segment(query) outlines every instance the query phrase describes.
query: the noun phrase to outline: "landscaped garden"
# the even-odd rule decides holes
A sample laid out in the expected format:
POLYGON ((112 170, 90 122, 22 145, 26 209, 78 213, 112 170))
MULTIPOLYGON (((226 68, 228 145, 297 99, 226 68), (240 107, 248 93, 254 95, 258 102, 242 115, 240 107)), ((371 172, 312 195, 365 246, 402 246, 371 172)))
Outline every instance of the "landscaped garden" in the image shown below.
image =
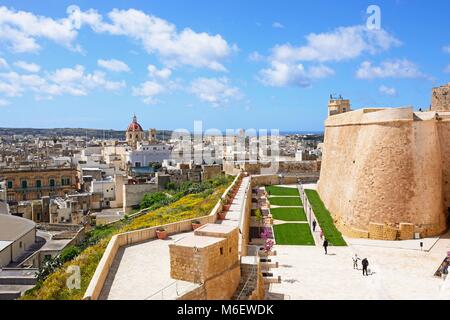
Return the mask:
POLYGON ((271 205, 282 206, 294 206, 298 207, 302 206, 302 203, 300 198, 298 197, 276 197, 272 196, 268 198, 271 205))
POLYGON ((272 196, 299 196, 299 192, 297 188, 284 187, 274 186, 266 186, 265 188, 269 195, 272 196))
POLYGON ((277 208, 274 208, 270 209, 273 219, 277 220, 288 221, 307 221, 307 218, 303 208, 290 208, 281 207, 277 208))
POLYGON ((109 241, 113 235, 129 231, 161 225, 169 223, 208 215, 214 207, 234 177, 221 177, 204 183, 186 183, 172 188, 167 192, 148 195, 142 201, 142 207, 148 208, 149 212, 137 218, 133 219, 126 217, 120 221, 111 225, 95 227, 87 233, 85 241, 79 245, 70 247, 64 250, 56 261, 51 261, 52 270, 40 270, 40 274, 46 274, 38 282, 34 288, 26 292, 22 299, 53 300, 57 299, 72 300, 78 300, 82 298, 86 290, 109 241), (67 277, 72 273, 67 273, 69 266, 79 266, 81 274, 81 289, 69 289, 66 284, 67 277))
POLYGON ((285 224, 274 225, 273 227, 275 235, 276 245, 308 245, 312 246, 316 244, 315 243, 308 224, 304 223, 289 223, 285 224))
POLYGON ((325 237, 331 245, 336 246, 345 246, 347 245, 341 234, 338 229, 337 229, 329 212, 324 205, 318 193, 314 190, 306 189, 305 192, 311 205, 316 217, 319 224, 323 232, 325 237))

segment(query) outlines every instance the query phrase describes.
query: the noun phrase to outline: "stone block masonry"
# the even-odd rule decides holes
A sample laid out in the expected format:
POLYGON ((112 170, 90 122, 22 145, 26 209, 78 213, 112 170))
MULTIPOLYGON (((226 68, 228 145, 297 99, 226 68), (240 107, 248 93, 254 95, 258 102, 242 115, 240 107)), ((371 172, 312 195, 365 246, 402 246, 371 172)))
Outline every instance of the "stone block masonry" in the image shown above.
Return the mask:
POLYGON ((239 233, 238 228, 225 225, 211 224, 207 224, 196 230, 193 235, 188 236, 169 246, 170 254, 171 277, 178 280, 187 281, 203 285, 204 293, 199 288, 196 293, 188 294, 182 297, 182 299, 190 299, 197 296, 206 296, 207 299, 230 299, 234 293, 239 283, 240 277, 240 271, 238 251, 239 233))
POLYGON ((433 90, 432 112, 413 112, 412 108, 362 109, 331 116, 325 121, 325 133, 323 155, 318 190, 322 200, 332 215, 339 229, 347 236, 365 237, 365 232, 371 239, 412 239, 417 232, 422 237, 441 235, 447 228, 447 211, 450 206, 450 84, 433 90), (440 112, 437 118, 435 112, 440 112))
POLYGON ((432 98, 431 111, 437 111, 435 112, 446 111, 450 111, 450 83, 447 83, 449 84, 440 87, 434 88, 433 89, 432 94, 432 98))

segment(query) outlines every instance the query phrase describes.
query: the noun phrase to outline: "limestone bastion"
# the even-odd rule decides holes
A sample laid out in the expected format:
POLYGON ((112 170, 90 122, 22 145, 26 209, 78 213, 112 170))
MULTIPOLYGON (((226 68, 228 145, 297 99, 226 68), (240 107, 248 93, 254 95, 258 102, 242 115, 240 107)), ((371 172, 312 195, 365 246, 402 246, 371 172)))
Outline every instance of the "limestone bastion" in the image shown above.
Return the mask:
MULTIPOLYGON (((348 236, 388 240, 411 239, 417 232, 422 237, 438 235, 446 231, 450 200, 450 84, 433 89, 431 108, 426 111, 414 112, 412 107, 402 108, 366 108, 353 111, 330 112, 325 124, 325 132, 323 154, 318 190, 322 200, 332 215, 342 233, 348 236)), ((334 110, 336 110, 336 100, 330 101, 334 110)))

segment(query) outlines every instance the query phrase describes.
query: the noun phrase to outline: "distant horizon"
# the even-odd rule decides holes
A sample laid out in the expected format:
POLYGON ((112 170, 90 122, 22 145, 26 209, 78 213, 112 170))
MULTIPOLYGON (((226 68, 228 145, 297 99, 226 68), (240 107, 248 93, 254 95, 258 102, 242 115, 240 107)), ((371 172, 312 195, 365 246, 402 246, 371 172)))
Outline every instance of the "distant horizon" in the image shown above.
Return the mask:
MULTIPOLYGON (((51 127, 47 128, 31 127, 0 127, 0 130, 43 130, 58 130, 73 129, 86 130, 109 131, 122 132, 126 132, 126 129, 114 129, 94 128, 72 127, 51 127)), ((247 130, 248 129, 254 129, 259 130, 266 129, 270 134, 270 130, 279 130, 280 134, 284 135, 289 134, 323 134, 324 130, 283 130, 275 128, 229 128, 225 129, 217 129, 224 133, 228 129, 238 130, 241 129, 247 130)), ((172 129, 156 128, 156 130, 161 131, 174 131, 178 129, 188 129, 186 128, 178 128, 172 129)), ((205 128, 207 129, 202 131, 204 132, 211 128, 205 128)), ((193 134, 193 130, 187 130, 193 134)), ((150 128, 143 130, 146 131, 150 129, 150 128)))

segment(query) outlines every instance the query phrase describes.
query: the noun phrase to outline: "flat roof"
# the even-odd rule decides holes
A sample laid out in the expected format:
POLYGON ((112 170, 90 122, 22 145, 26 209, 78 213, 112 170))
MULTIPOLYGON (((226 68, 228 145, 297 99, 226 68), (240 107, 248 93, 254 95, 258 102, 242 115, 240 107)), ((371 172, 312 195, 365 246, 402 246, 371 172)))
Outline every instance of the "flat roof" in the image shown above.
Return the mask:
POLYGON ((218 233, 227 234, 233 231, 236 227, 230 225, 218 224, 205 224, 205 225, 197 229, 196 231, 203 232, 214 233, 218 233))
POLYGON ((191 247, 204 248, 209 246, 220 242, 224 240, 224 238, 211 237, 207 236, 202 236, 190 235, 185 237, 174 243, 176 246, 191 247))
POLYGON ((15 241, 23 236, 23 235, 36 228, 36 224, 32 221, 27 219, 15 216, 2 214, 0 216, 0 240, 5 241, 15 241))
POLYGON ((7 247, 10 245, 11 245, 12 241, 1 241, 0 239, 0 251, 2 251, 7 247))

